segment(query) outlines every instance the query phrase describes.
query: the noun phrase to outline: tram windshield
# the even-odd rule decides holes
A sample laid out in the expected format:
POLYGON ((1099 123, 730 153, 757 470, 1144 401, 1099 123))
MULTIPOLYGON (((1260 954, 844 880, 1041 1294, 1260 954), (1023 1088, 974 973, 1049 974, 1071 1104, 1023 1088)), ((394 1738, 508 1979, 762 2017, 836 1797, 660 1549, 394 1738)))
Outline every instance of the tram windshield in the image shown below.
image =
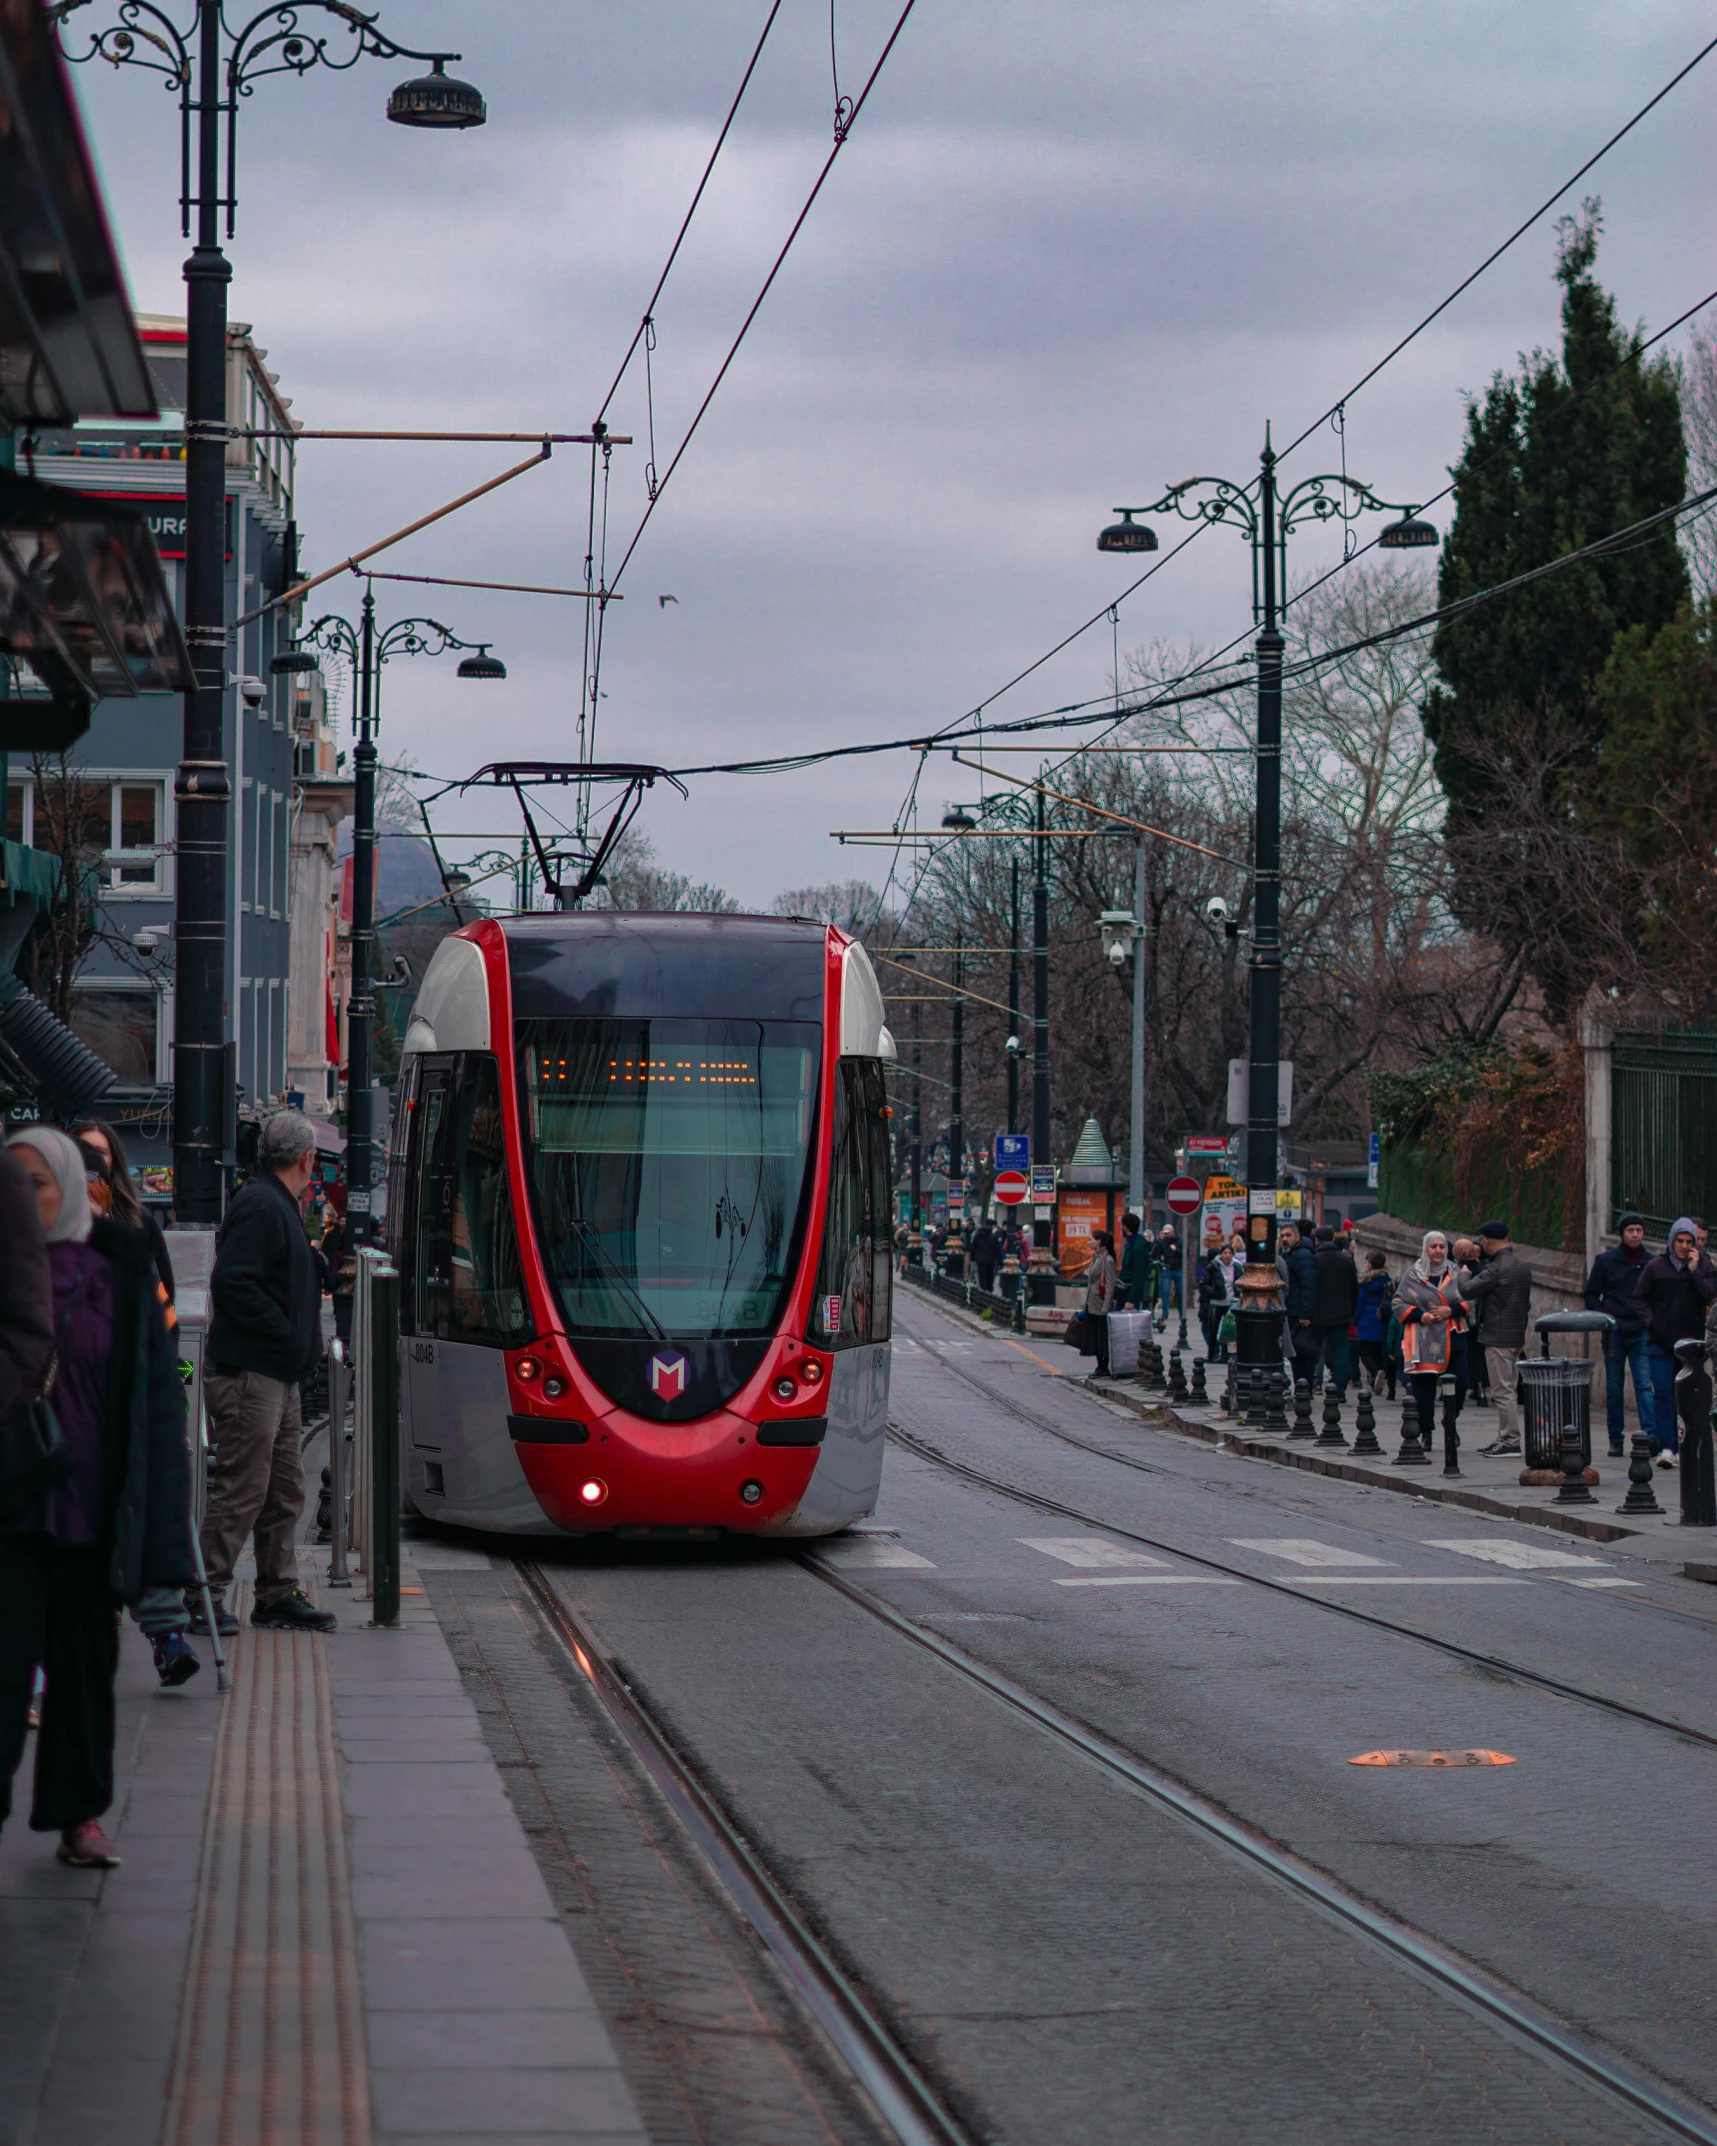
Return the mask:
POLYGON ((541 1252, 570 1333, 624 1337, 747 1336, 771 1332, 779 1319, 803 1225, 821 1038, 812 1022, 522 1019, 516 1024, 529 1164, 541 1252))

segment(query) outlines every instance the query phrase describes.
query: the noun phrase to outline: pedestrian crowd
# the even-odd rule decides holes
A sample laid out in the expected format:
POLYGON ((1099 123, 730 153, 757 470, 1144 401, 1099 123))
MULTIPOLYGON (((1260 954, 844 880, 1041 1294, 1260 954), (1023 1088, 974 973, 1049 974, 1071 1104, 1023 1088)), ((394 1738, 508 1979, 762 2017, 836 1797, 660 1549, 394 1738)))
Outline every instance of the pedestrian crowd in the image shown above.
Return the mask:
POLYGON ((161 1224, 143 1207, 117 1131, 103 1121, 19 1128, 0 1151, 0 1827, 11 1814, 13 1779, 36 1730, 31 1830, 59 1833, 59 1859, 80 1867, 113 1867, 120 1860, 100 1822, 113 1801, 120 1615, 128 1611, 150 1642, 160 1684, 175 1690, 201 1671, 189 1634, 239 1630, 225 1599, 247 1537, 254 1541, 257 1574, 251 1624, 323 1633, 336 1619, 313 1605, 297 1581, 297 1536, 304 1503, 300 1386, 322 1359, 321 1299, 350 1291, 344 1234, 316 1249, 303 1215, 316 1171, 316 1130, 302 1114, 282 1110, 261 1127, 257 1169, 234 1198, 215 1240, 202 1380, 211 1457, 205 1522, 193 1530, 192 1459, 171 1260, 161 1224))

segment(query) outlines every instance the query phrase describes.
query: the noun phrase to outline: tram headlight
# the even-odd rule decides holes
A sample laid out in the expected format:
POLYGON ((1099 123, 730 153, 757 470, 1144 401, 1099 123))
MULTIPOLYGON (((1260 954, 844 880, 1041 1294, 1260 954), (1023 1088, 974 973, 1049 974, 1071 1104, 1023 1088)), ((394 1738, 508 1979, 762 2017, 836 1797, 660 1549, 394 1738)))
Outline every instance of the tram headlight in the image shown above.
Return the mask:
POLYGON ((532 1356, 526 1355, 519 1358, 514 1366, 515 1374, 520 1381, 526 1383, 532 1383, 541 1376, 543 1367, 540 1361, 532 1356))
POLYGON ((799 1374, 806 1384, 814 1386, 820 1382, 823 1375, 823 1366, 817 1358, 808 1358, 799 1368, 799 1374))
POLYGON ((605 1501, 607 1494, 607 1486, 598 1479, 588 1479, 580 1487, 579 1497, 584 1505, 593 1507, 605 1501))
POLYGON ((763 1495, 763 1485, 755 1479, 749 1479, 741 1485, 739 1494, 743 1502, 753 1505, 760 1501, 763 1495))
POLYGON ((550 1375, 543 1383, 542 1391, 545 1398, 552 1400, 562 1397, 567 1391, 567 1382, 558 1375, 550 1375))
POLYGON ((774 1390, 777 1398, 783 1401, 790 1401, 796 1396, 797 1386, 793 1376, 783 1375, 776 1380, 774 1390))

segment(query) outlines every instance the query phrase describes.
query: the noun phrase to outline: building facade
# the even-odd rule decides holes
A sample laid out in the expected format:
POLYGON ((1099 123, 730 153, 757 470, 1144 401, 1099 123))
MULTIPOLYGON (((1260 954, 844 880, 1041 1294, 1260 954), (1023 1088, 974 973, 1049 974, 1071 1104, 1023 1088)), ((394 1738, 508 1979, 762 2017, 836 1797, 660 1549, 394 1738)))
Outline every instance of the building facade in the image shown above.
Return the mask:
MULTIPOLYGON (((328 990, 336 925, 335 827, 351 805, 320 676, 272 676, 270 662, 289 642, 297 607, 260 611, 297 576, 291 407, 246 323, 229 326, 226 610, 233 627, 223 724, 233 803, 228 832, 227 1034, 242 1111, 302 1095, 311 1110, 331 1109, 338 1075, 329 1055, 328 990)), ((100 901, 72 983, 70 1026, 120 1077, 107 1102, 137 1160, 159 1168, 170 1163, 173 1006, 174 776, 181 749, 183 704, 176 694, 97 702, 88 732, 67 755, 14 761, 9 802, 12 837, 53 849, 71 841, 93 860, 100 901)), ((46 482, 127 501, 147 513, 182 614, 185 536, 184 424, 186 339, 182 318, 142 315, 138 321, 162 410, 156 422, 94 420, 39 438, 33 472, 46 482)))

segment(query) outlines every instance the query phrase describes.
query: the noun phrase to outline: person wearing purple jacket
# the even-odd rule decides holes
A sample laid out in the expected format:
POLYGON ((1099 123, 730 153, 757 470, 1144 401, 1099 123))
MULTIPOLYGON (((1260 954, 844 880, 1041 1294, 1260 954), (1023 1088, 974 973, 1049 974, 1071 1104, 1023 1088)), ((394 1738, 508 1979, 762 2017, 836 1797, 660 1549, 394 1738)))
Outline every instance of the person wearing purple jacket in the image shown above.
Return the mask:
POLYGON ((30 1126, 13 1135, 8 1146, 34 1188, 52 1286, 53 1349, 47 1394, 67 1453, 61 1478, 6 1515, 0 1530, 0 1825, 11 1813, 12 1778, 23 1755, 34 1668, 46 1673, 30 1827, 59 1833, 58 1857, 77 1866, 113 1867, 119 1860, 99 1821, 112 1803, 119 1605, 137 1601, 146 1586, 189 1585, 194 1577, 184 1391, 159 1304, 148 1240, 90 1210, 83 1154, 72 1139, 52 1127, 30 1126))

